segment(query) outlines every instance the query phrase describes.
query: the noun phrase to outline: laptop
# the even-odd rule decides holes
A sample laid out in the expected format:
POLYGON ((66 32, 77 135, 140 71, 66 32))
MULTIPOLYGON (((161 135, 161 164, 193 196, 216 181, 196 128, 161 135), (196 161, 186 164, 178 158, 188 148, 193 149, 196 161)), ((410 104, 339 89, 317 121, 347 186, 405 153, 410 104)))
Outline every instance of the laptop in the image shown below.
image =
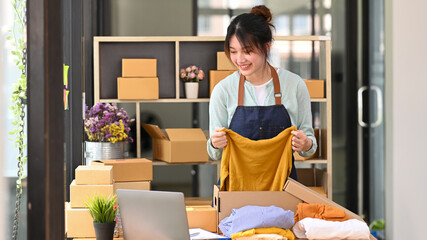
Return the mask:
POLYGON ((188 223, 185 207, 184 195, 180 192, 147 191, 143 190, 135 190, 117 189, 117 195, 125 240, 141 240, 145 239, 154 240, 189 240, 190 238, 188 223))

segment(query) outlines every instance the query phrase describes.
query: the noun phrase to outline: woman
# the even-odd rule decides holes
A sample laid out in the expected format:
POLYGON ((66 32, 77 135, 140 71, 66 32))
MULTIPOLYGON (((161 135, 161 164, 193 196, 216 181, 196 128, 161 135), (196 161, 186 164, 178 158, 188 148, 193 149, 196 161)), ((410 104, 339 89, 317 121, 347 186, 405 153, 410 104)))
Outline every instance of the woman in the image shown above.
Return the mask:
MULTIPOLYGON (((251 12, 239 15, 229 24, 225 41, 225 53, 238 70, 218 83, 212 92, 209 109, 210 117, 210 138, 208 142, 208 152, 211 158, 217 160, 221 160, 222 150, 227 144, 226 132, 219 131, 224 128, 228 128, 249 139, 256 140, 273 138, 283 130, 294 125, 298 130, 292 132, 292 150, 297 151, 303 156, 310 156, 316 151, 317 145, 313 132, 310 97, 306 85, 299 76, 283 69, 271 67, 267 60, 272 41, 272 31, 274 27, 271 23, 272 17, 270 10, 263 5, 252 8, 251 12), (273 78, 278 79, 278 85, 274 84, 273 78), (243 91, 238 91, 240 86, 243 91)), ((293 157, 290 177, 297 179, 293 157)))

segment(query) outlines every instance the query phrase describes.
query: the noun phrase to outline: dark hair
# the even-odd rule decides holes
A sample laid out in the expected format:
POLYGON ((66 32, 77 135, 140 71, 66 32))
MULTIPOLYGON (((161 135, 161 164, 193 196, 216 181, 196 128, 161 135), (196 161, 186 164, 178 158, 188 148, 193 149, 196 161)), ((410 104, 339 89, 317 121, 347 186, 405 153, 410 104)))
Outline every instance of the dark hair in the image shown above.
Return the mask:
POLYGON ((227 34, 225 39, 224 48, 226 54, 229 59, 230 57, 230 39, 235 34, 242 47, 249 49, 249 50, 256 49, 260 50, 265 56, 267 58, 268 54, 267 43, 272 42, 272 32, 271 28, 275 28, 273 24, 271 24, 272 16, 271 12, 267 7, 263 5, 259 5, 252 8, 250 13, 246 13, 239 15, 233 19, 227 29, 227 34))

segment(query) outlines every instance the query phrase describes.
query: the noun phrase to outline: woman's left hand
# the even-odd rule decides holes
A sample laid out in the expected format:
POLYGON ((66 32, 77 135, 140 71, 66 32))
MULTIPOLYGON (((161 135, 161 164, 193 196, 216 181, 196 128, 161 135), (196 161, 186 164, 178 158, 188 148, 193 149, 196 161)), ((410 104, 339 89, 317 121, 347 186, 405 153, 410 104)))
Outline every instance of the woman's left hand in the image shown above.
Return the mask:
POLYGON ((291 131, 292 137, 292 149, 295 151, 307 151, 311 148, 312 144, 312 140, 306 136, 305 132, 301 130, 296 130, 298 131, 291 131))

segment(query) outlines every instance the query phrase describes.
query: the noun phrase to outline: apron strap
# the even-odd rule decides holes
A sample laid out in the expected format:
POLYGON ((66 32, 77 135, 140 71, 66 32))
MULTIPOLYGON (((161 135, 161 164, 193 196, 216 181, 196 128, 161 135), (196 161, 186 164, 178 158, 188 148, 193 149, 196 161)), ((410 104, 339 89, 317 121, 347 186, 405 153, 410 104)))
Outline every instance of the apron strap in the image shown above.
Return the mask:
MULTIPOLYGON (((271 70, 271 74, 273 79, 274 89, 275 104, 277 105, 281 105, 281 98, 282 96, 280 90, 280 84, 277 72, 276 71, 270 64, 269 66, 271 70)), ((239 85, 238 102, 238 106, 243 106, 244 86, 245 77, 241 74, 240 75, 239 85)))

